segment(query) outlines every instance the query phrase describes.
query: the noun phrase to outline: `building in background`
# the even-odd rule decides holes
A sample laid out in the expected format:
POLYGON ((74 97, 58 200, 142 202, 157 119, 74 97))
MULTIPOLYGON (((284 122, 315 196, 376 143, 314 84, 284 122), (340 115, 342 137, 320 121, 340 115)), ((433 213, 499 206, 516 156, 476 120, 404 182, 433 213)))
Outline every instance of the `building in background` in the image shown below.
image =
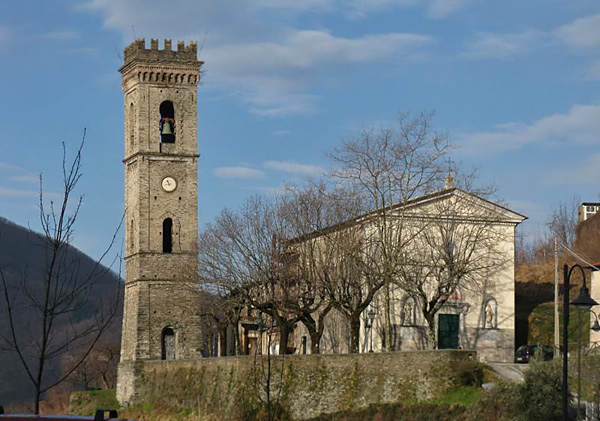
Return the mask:
POLYGON ((581 223, 585 221, 589 218, 593 216, 600 211, 600 202, 583 202, 578 209, 578 223, 581 223))

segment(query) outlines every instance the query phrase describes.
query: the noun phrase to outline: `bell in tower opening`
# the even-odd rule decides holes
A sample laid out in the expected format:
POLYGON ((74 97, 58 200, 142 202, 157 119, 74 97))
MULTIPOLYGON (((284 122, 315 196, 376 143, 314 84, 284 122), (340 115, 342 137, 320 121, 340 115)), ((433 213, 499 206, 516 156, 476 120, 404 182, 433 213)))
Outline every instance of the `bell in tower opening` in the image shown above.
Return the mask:
POLYGON ((165 101, 161 103, 159 111, 160 111, 160 127, 161 143, 175 143, 175 128, 174 109, 172 101, 165 101))

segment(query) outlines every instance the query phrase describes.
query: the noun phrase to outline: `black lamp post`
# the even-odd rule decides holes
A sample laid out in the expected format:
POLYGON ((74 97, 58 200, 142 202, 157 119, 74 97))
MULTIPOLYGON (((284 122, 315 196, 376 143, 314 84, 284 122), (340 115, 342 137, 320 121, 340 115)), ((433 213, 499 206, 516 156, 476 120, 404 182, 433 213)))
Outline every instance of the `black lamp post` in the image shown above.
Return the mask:
POLYGON ((572 304, 585 294, 587 294, 587 297, 583 296, 583 303, 585 304, 580 306, 578 313, 578 380, 577 403, 577 415, 576 419, 579 420, 580 418, 580 407, 581 385, 581 351, 582 343, 581 345, 582 337, 582 317, 583 313, 588 312, 593 313, 596 319, 593 325, 590 329, 594 331, 600 331, 600 325, 598 320, 598 316, 589 306, 589 309, 585 303, 589 303, 589 300, 593 300, 587 292, 587 287, 583 286, 581 290, 586 289, 583 294, 580 290, 580 297, 570 303, 572 304))
POLYGON ((581 313, 584 311, 590 311, 592 306, 599 305, 596 301, 591 298, 586 283, 586 279, 584 270, 585 268, 578 264, 573 265, 570 269, 566 263, 564 266, 564 288, 563 329, 563 374, 562 393, 563 415, 563 420, 568 421, 568 335, 569 313, 569 304, 571 304, 580 310, 579 317, 579 332, 578 343, 579 347, 578 358, 578 364, 579 368, 578 377, 578 397, 577 418, 579 418, 580 390, 580 359, 581 337, 581 313), (572 273, 575 268, 579 268, 582 274, 583 280, 583 285, 580 290, 579 296, 570 303, 569 298, 570 278, 572 273))
POLYGON ((369 352, 373 354, 373 334, 372 334, 375 315, 376 315, 372 308, 371 308, 367 314, 366 323, 366 327, 369 328, 370 338, 370 347, 369 352))

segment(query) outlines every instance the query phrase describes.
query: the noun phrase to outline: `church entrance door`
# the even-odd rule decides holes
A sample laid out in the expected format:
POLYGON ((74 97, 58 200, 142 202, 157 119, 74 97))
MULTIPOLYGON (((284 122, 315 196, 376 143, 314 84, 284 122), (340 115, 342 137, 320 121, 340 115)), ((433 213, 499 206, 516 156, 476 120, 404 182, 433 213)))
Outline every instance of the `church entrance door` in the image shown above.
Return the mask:
POLYGON ((449 314, 440 314, 438 318, 438 349, 459 349, 459 315, 449 314))

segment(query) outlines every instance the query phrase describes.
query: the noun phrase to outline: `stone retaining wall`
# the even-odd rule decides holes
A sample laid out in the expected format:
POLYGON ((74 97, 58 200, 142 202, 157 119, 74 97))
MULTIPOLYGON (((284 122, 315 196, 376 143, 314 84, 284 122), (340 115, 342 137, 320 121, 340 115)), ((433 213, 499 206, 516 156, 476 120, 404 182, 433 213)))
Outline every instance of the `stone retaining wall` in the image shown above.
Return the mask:
POLYGON ((456 372, 462 361, 477 360, 476 353, 472 351, 453 350, 449 351, 425 351, 338 355, 299 355, 263 357, 226 357, 188 361, 165 361, 129 362, 121 365, 120 370, 130 371, 133 382, 128 389, 128 396, 120 396, 121 404, 143 404, 150 403, 155 407, 177 411, 219 414, 227 419, 242 419, 264 407, 268 389, 271 402, 288 413, 292 419, 304 419, 314 417, 322 413, 329 413, 381 403, 423 400, 442 395, 456 383, 456 372))

